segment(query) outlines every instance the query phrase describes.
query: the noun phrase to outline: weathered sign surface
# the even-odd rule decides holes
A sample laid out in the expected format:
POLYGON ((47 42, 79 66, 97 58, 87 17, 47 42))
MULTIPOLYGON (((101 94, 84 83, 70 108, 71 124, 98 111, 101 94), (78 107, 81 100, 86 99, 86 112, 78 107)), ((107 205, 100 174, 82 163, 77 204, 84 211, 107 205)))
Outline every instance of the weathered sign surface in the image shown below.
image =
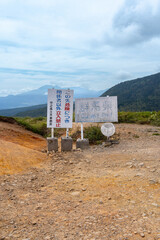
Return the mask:
POLYGON ((117 100, 117 96, 112 96, 114 97, 108 97, 90 98, 86 98, 76 99, 75 102, 75 122, 118 122, 118 111, 117 100))
POLYGON ((48 95, 47 114, 47 127, 50 128, 72 128, 72 124, 73 108, 73 90, 65 90, 59 89, 61 90, 53 89, 49 89, 48 91, 48 95))

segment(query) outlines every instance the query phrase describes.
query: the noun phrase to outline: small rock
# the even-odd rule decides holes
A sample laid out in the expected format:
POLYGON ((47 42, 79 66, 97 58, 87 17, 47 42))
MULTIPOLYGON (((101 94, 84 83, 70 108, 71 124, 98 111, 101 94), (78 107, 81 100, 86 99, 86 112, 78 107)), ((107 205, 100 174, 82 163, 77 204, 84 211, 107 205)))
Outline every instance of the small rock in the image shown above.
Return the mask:
POLYGON ((137 177, 142 176, 142 174, 140 173, 138 173, 134 176, 137 177))
POLYGON ((158 240, 160 239, 160 234, 159 234, 153 239, 158 240))
POLYGON ((76 191, 77 192, 72 192, 71 195, 74 196, 79 196, 80 194, 80 192, 76 191))
POLYGON ((142 167, 143 165, 144 167, 144 163, 139 163, 138 166, 142 167))
POLYGON ((36 225, 37 223, 38 222, 34 221, 33 220, 32 225, 36 225))
POLYGON ((43 239, 48 240, 52 239, 51 238, 50 236, 47 236, 43 239))
POLYGON ((76 151, 82 151, 82 149, 81 148, 77 148, 77 149, 74 150, 76 151))
POLYGON ((53 166, 52 165, 51 172, 55 171, 55 167, 53 166))
POLYGON ((158 182, 158 181, 154 179, 150 179, 149 182, 151 184, 157 184, 158 182))
POLYGON ((43 153, 47 153, 47 150, 46 149, 42 149, 41 152, 43 153))
POLYGON ((145 237, 145 234, 144 233, 140 233, 141 238, 142 237, 145 237))
POLYGON ((132 165, 132 162, 128 162, 127 161, 126 166, 128 166, 132 165))
POLYGON ((160 207, 157 203, 152 203, 152 205, 156 207, 160 207))

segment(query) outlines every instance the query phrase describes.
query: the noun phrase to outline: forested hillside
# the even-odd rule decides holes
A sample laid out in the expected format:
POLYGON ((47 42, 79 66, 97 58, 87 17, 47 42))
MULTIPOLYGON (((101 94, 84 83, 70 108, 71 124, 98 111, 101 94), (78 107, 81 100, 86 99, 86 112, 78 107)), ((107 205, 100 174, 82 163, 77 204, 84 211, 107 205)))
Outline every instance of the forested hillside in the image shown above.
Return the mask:
POLYGON ((137 79, 123 82, 111 88, 101 95, 103 97, 108 95, 111 96, 118 96, 118 99, 119 111, 159 111, 160 109, 160 73, 156 74, 137 79))

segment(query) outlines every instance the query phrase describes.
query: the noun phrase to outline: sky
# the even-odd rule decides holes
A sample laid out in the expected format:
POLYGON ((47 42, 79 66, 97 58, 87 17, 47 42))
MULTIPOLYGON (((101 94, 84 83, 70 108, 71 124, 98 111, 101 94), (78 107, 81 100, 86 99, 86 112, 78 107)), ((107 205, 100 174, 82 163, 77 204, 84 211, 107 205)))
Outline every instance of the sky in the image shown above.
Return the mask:
POLYGON ((0 96, 5 96, 11 94, 17 94, 49 84, 58 85, 65 88, 82 86, 89 89, 98 90, 107 89, 121 82, 153 74, 160 71, 160 0, 55 0, 0 0, 0 96))

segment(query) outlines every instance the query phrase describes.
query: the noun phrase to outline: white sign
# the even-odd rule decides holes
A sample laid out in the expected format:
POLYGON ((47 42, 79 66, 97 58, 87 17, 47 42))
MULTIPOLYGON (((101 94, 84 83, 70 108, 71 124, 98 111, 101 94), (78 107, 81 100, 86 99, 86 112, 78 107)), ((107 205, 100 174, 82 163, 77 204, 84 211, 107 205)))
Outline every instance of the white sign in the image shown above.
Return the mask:
POLYGON ((117 96, 113 96, 115 97, 108 97, 90 98, 86 98, 76 99, 75 102, 75 122, 118 122, 118 111, 117 100, 117 96))
POLYGON ((115 128, 113 124, 111 123, 104 123, 101 127, 101 131, 103 135, 109 137, 113 135, 114 135, 115 131, 115 128))
POLYGON ((72 124, 73 108, 73 90, 66 90, 58 89, 60 90, 54 89, 49 89, 48 92, 48 96, 47 115, 47 127, 50 128, 72 128, 72 124))

